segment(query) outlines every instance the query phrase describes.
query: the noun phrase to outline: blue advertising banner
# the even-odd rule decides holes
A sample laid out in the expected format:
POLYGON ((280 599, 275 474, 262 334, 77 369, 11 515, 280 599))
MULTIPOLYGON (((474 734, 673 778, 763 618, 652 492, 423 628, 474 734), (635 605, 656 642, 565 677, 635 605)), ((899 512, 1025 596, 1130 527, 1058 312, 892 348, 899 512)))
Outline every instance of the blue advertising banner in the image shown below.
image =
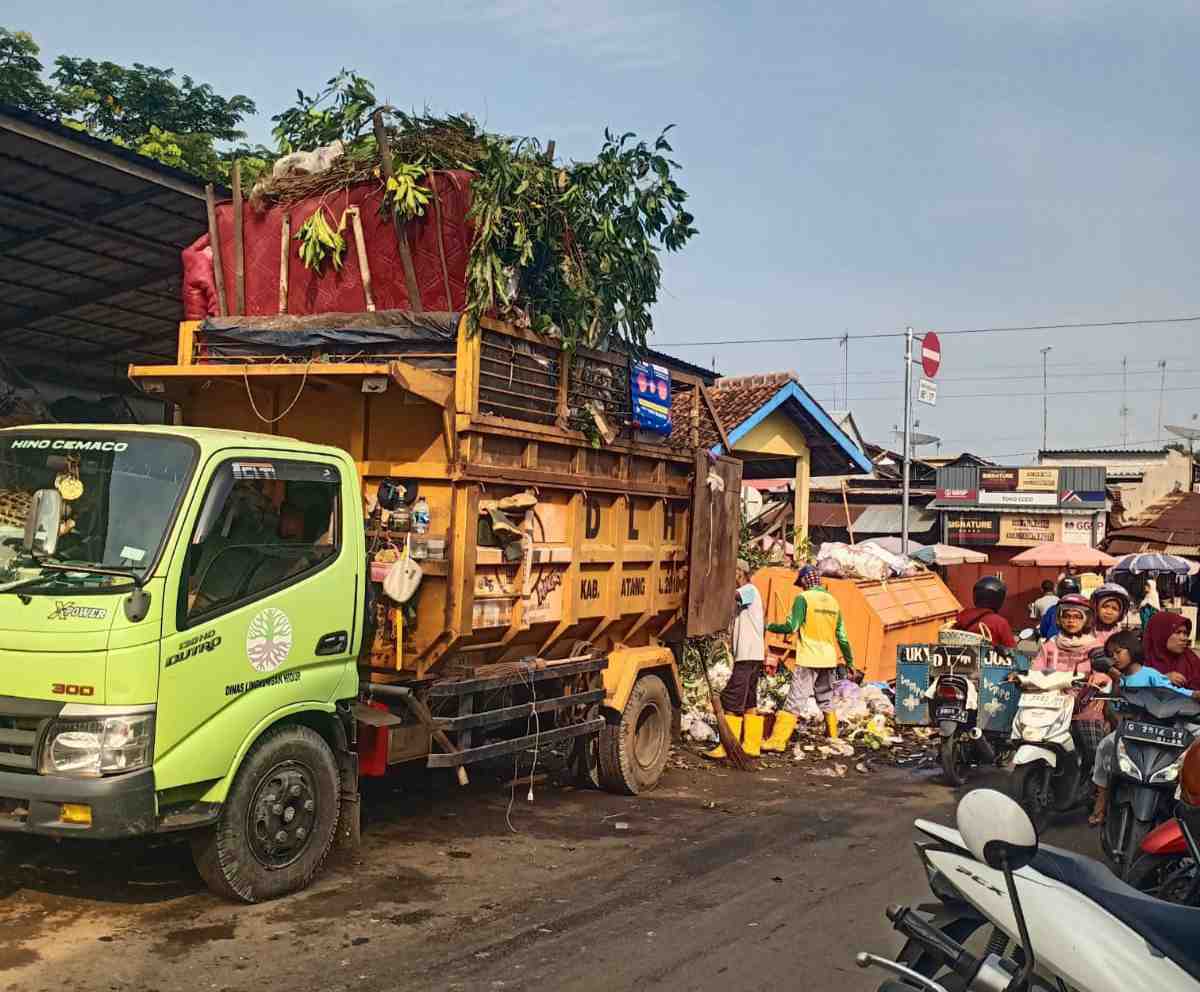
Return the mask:
POLYGON ((632 407, 633 418, 638 429, 669 436, 671 430, 671 384, 669 370, 661 366, 645 362, 633 362, 630 370, 632 407))

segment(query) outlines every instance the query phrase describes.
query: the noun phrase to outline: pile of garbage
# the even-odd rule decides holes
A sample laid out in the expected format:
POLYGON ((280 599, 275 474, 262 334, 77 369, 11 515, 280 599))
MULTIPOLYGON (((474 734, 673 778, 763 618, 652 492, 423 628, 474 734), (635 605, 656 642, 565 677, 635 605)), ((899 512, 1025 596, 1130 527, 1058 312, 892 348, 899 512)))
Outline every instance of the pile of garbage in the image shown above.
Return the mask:
MULTIPOLYGON (((833 693, 833 711, 838 717, 841 740, 826 739, 823 716, 811 697, 799 719, 798 741, 789 753, 798 762, 808 757, 825 758, 850 758, 861 752, 883 752, 904 744, 905 740, 894 721, 894 693, 887 683, 871 682, 860 685, 849 679, 835 681, 833 693)), ((684 671, 684 695, 681 725, 684 738, 699 744, 711 744, 717 741, 716 721, 703 671, 684 671)), ((787 699, 792 673, 782 668, 778 673, 760 679, 757 708, 763 715, 776 713, 787 699)), ((732 667, 726 656, 709 664, 707 677, 718 694, 728 682, 732 667)))
POLYGON ((821 545, 817 554, 817 569, 825 577, 883 581, 889 578, 912 576, 923 570, 923 566, 908 557, 892 553, 885 548, 870 541, 854 545, 837 542, 826 542, 821 545))

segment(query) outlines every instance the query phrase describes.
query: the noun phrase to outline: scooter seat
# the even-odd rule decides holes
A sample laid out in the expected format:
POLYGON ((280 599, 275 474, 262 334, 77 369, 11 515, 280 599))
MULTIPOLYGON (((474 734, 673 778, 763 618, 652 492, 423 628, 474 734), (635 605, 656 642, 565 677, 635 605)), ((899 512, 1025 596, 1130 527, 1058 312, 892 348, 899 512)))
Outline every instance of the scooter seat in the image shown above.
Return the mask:
POLYGON ((1192 977, 1200 981, 1200 908, 1182 907, 1152 897, 1123 882, 1097 861, 1051 845, 1041 845, 1030 866, 1035 871, 1078 891, 1099 905, 1146 940, 1152 947, 1177 964, 1192 977))

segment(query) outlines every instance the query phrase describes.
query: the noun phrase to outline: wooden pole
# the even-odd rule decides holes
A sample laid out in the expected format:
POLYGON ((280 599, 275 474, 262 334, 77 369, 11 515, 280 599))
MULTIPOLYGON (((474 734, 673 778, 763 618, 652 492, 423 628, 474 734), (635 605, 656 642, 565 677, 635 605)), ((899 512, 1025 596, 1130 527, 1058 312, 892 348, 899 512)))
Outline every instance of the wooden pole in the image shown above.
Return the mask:
POLYGON ((727 434, 706 386, 701 382, 698 387, 706 407, 715 424, 717 431, 722 443, 726 455, 732 455, 731 446, 727 434))
POLYGON ((282 218, 281 231, 278 314, 287 314, 289 283, 290 242, 291 238, 290 223, 290 212, 285 212, 282 218))
POLYGON ((210 247, 213 257, 214 279, 217 296, 218 312, 221 317, 228 314, 225 289, 223 267, 220 246, 220 238, 216 219, 214 186, 210 183, 205 187, 207 216, 210 240, 210 247))
POLYGON ((364 294, 367 312, 374 312, 376 308, 372 292, 371 274, 367 254, 360 213, 358 207, 350 207, 344 212, 350 217, 364 294))
MULTIPOLYGON (((424 311, 422 304, 410 247, 408 243, 404 224, 393 214, 393 220, 404 274, 410 309, 417 312, 424 311)), ((381 159, 381 170, 385 181, 393 177, 393 163, 389 144, 381 110, 376 110, 373 116, 373 127, 381 159)))
POLYGON ((431 169, 428 174, 428 179, 432 195, 435 217, 437 240, 447 311, 452 311, 454 309, 444 243, 443 220, 440 199, 440 193, 436 183, 435 171, 431 169))
POLYGON ((841 490, 849 540, 851 544, 855 543, 851 518, 849 512, 846 480, 841 480, 841 490))
POLYGON ((241 181, 240 162, 235 160, 232 167, 234 246, 235 286, 235 313, 242 316, 245 312, 245 284, 243 228, 243 201, 241 181))

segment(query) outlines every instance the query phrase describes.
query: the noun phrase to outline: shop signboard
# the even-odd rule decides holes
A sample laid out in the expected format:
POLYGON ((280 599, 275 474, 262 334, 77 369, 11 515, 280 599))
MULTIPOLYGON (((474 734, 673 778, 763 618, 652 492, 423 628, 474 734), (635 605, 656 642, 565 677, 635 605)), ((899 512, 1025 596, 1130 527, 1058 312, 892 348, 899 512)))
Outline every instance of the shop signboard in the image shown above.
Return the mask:
POLYGON ((949 513, 947 517, 947 540, 951 545, 966 546, 983 546, 996 545, 1000 537, 1000 515, 996 513, 949 513))
POLYGON ((1031 547, 1044 543, 1060 540, 1060 523, 1062 518, 1056 515, 1031 513, 1013 514, 1001 514, 999 544, 1008 547, 1031 547))
POLYGON ((1018 469, 1003 468, 979 468, 979 485, 981 491, 1000 492, 1017 490, 1019 474, 1018 469))
POLYGON ((1106 513, 1101 512, 1096 514, 1093 529, 1094 542, 1093 546, 1098 546, 1104 541, 1106 534, 1106 513))
POLYGON ((1017 490, 1028 492, 1041 492, 1058 493, 1059 473, 1057 468, 1019 468, 1017 490))
POLYGON ((937 500, 945 502, 952 502, 975 503, 978 497, 978 490, 974 489, 958 489, 954 488, 938 487, 936 491, 936 496, 937 500))
POLYGON ((981 490, 979 494, 979 504, 984 505, 1015 507, 1056 507, 1058 503, 1058 494, 1054 492, 995 491, 981 490))
POLYGON ((1093 546, 1093 520, 1091 515, 1070 515, 1062 517, 1062 542, 1075 545, 1093 546))

